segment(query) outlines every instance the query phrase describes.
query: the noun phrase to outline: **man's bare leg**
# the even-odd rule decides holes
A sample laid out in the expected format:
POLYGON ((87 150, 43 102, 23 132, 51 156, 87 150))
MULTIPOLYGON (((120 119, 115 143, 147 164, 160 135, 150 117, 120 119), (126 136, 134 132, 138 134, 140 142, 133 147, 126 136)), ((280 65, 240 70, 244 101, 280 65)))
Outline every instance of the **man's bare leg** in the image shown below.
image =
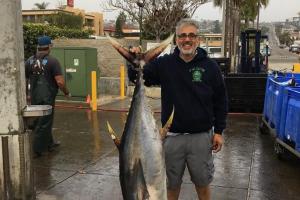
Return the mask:
POLYGON ((200 200, 210 200, 210 186, 208 185, 209 186, 199 187, 195 186, 197 192, 198 198, 200 200))
POLYGON ((168 200, 178 200, 180 192, 180 188, 175 188, 177 189, 168 189, 167 192, 168 200))

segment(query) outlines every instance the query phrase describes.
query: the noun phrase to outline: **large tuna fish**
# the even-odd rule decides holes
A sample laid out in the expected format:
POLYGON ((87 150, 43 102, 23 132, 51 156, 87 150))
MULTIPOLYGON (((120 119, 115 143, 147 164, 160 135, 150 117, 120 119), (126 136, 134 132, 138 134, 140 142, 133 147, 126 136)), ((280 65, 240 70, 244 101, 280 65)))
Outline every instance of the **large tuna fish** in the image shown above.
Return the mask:
POLYGON ((147 100, 145 96, 145 90, 144 81, 142 77, 142 69, 145 63, 146 63, 158 56, 168 45, 172 41, 173 36, 170 37, 157 46, 144 53, 133 54, 127 49, 111 38, 109 37, 111 43, 116 50, 125 58, 134 65, 137 71, 137 79, 135 85, 134 93, 123 133, 121 140, 117 138, 111 126, 107 123, 109 131, 119 151, 120 182, 122 190, 123 198, 126 200, 143 200, 147 199, 152 200, 166 200, 167 198, 166 175, 164 153, 162 143, 162 139, 171 123, 173 117, 173 113, 165 126, 161 129, 157 128, 154 117, 147 100))

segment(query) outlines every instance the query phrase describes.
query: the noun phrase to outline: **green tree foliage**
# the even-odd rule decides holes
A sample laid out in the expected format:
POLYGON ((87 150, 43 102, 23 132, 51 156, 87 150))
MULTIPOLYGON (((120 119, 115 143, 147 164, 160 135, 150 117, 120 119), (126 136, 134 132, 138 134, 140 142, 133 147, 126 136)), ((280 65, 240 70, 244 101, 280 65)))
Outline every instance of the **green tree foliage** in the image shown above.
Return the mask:
POLYGON ((259 19, 260 9, 263 7, 267 7, 269 3, 269 0, 237 0, 241 3, 239 4, 241 15, 241 19, 245 21, 245 28, 249 28, 249 22, 254 22, 257 17, 257 24, 259 23, 259 19))
POLYGON ((47 2, 43 2, 41 3, 35 3, 34 5, 37 9, 42 10, 46 9, 49 5, 51 3, 47 2))
POLYGON ((46 21, 50 24, 58 27, 61 28, 77 29, 82 30, 83 26, 83 17, 79 15, 75 15, 62 12, 57 13, 59 14, 51 15, 46 17, 46 21))
POLYGON ((267 35, 269 31, 269 27, 263 26, 261 28, 261 34, 263 35, 267 35))
POLYGON ((243 29, 245 29, 249 28, 249 22, 253 22, 255 19, 257 15, 257 5, 252 1, 254 0, 249 0, 251 1, 244 2, 246 3, 242 5, 240 10, 241 20, 245 20, 244 21, 243 29))
POLYGON ((23 29, 24 47, 24 51, 25 59, 29 58, 32 55, 36 52, 37 40, 37 38, 41 36, 46 35, 50 36, 52 39, 61 38, 88 38, 91 33, 90 31, 83 31, 76 29, 65 29, 59 28, 55 26, 51 26, 43 24, 34 24, 28 23, 23 25, 23 29))
POLYGON ((279 33, 280 34, 283 27, 283 25, 281 24, 276 24, 275 27, 275 32, 277 36, 278 37, 279 37, 279 33))
POLYGON ((116 20, 115 29, 115 36, 118 38, 120 38, 124 36, 123 31, 122 32, 123 27, 126 22, 126 18, 127 18, 125 13, 123 12, 121 12, 118 16, 116 20))
POLYGON ((176 24, 180 19, 188 17, 190 17, 187 13, 187 11, 183 9, 184 8, 179 6, 179 7, 174 8, 169 10, 166 6, 158 10, 152 15, 145 16, 144 20, 143 21, 143 37, 144 39, 155 40, 159 40, 167 38, 170 35, 175 32, 175 28, 176 24), (167 15, 165 14, 168 13, 167 15))
POLYGON ((221 28, 219 20, 215 20, 214 22, 214 26, 212 32, 215 33, 221 33, 221 28))
POLYGON ((291 36, 289 32, 283 32, 285 33, 280 33, 278 36, 278 37, 280 44, 284 44, 288 46, 291 46, 289 45, 293 44, 293 39, 291 39, 291 36))

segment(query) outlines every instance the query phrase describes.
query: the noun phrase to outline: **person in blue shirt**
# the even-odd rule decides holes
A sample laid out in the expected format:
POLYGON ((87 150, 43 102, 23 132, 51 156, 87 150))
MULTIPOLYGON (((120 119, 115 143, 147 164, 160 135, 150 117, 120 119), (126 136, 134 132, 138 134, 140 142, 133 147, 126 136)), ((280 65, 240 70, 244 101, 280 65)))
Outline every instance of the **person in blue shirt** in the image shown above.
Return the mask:
POLYGON ((33 142, 33 150, 36 157, 41 156, 43 152, 48 151, 52 151, 54 147, 60 146, 60 142, 54 140, 52 134, 52 129, 54 113, 55 99, 59 88, 66 96, 70 96, 69 90, 66 87, 60 64, 57 59, 49 55, 52 45, 51 38, 47 36, 43 36, 38 38, 38 43, 37 50, 36 54, 32 56, 26 61, 25 66, 25 72, 27 83, 27 85, 31 85, 27 95, 30 96, 30 104, 35 105, 52 105, 52 113, 46 116, 40 117, 35 121, 33 128, 34 137, 33 142))

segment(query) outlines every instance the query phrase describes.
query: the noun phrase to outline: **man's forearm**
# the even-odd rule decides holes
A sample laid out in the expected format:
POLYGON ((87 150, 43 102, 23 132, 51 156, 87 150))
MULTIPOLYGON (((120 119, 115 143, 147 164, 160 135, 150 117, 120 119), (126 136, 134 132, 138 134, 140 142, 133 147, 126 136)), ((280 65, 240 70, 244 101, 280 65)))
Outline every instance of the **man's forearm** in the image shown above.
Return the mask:
POLYGON ((62 75, 57 75, 59 76, 55 76, 55 79, 57 84, 59 88, 65 95, 69 95, 69 91, 66 86, 65 83, 64 79, 62 75))

